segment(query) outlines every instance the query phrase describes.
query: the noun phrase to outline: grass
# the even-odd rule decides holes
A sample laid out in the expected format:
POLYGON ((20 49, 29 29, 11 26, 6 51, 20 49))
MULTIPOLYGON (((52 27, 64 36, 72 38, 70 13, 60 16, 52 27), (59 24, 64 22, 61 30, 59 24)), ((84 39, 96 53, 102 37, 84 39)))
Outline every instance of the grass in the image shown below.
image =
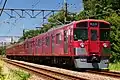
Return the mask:
POLYGON ((24 71, 20 69, 13 69, 6 67, 4 61, 3 62, 0 58, 0 80, 27 80, 30 76, 30 74, 29 73, 24 71))
POLYGON ((116 62, 118 63, 110 63, 109 68, 111 70, 113 70, 120 71, 120 62, 116 62))
POLYGON ((9 75, 8 73, 8 78, 5 80, 27 80, 30 76, 30 74, 22 70, 12 70, 11 68, 10 73, 9 75))

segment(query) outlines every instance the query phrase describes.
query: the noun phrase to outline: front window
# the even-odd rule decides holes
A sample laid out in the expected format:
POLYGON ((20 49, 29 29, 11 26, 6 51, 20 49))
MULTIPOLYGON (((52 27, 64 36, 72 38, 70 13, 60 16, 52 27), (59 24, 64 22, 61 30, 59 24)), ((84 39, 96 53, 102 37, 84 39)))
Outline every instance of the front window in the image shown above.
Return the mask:
POLYGON ((84 41, 88 39, 88 29, 75 28, 74 31, 74 39, 75 41, 79 40, 83 40, 84 41))
POLYGON ((109 40, 110 36, 110 30, 108 29, 100 29, 100 40, 103 41, 109 40))
POLYGON ((105 41, 109 40, 110 36, 110 24, 103 22, 98 23, 101 25, 99 25, 100 27, 100 39, 101 41, 105 41))
POLYGON ((86 20, 85 22, 81 22, 76 24, 76 27, 81 27, 79 28, 83 27, 81 28, 85 27, 88 27, 88 22, 86 20))

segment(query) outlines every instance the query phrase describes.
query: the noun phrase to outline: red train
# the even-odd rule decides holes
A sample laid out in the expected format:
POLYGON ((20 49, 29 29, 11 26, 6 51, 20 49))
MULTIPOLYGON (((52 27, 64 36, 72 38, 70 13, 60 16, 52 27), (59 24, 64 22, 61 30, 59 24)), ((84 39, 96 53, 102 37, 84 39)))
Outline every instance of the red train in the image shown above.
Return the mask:
POLYGON ((103 20, 86 19, 86 20, 75 21, 69 24, 61 26, 56 27, 49 30, 45 33, 39 35, 30 39, 27 39, 23 42, 9 46, 6 49, 6 53, 7 57, 13 59, 17 59, 29 61, 34 60, 39 62, 40 63, 54 64, 59 65, 66 64, 70 66, 73 66, 77 68, 92 68, 99 69, 108 68, 109 63, 110 51, 110 43, 109 39, 110 35, 110 23, 103 20))

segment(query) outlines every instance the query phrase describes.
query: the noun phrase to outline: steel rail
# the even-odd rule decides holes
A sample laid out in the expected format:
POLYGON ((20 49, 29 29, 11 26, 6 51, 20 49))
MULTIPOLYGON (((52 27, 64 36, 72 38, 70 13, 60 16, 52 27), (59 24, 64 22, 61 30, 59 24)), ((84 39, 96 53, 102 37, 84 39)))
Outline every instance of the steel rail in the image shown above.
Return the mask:
POLYGON ((120 78, 120 73, 116 72, 108 71, 101 70, 99 71, 87 70, 88 73, 101 74, 99 75, 107 76, 115 78, 120 78))

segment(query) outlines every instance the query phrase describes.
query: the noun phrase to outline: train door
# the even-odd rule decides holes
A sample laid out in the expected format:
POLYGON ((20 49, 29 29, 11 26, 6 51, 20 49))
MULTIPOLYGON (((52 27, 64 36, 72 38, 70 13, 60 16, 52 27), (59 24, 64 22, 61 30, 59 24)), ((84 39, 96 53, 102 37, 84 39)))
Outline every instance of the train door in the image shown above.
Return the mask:
POLYGON ((36 53, 37 55, 41 55, 42 53, 42 39, 40 38, 38 39, 37 40, 37 46, 36 50, 37 48, 36 53))
POLYGON ((55 42, 55 36, 53 35, 51 35, 52 39, 51 43, 52 41, 52 53, 54 56, 54 52, 55 42))
POLYGON ((31 52, 32 50, 32 55, 34 55, 34 40, 32 40, 31 45, 31 50, 32 48, 31 52))
POLYGON ((89 37, 90 35, 90 43, 89 47, 90 53, 94 54, 99 53, 99 32, 98 23, 96 22, 90 22, 89 35, 90 33, 89 37))
POLYGON ((64 32, 64 53, 67 54, 68 54, 68 33, 66 29, 64 32))

